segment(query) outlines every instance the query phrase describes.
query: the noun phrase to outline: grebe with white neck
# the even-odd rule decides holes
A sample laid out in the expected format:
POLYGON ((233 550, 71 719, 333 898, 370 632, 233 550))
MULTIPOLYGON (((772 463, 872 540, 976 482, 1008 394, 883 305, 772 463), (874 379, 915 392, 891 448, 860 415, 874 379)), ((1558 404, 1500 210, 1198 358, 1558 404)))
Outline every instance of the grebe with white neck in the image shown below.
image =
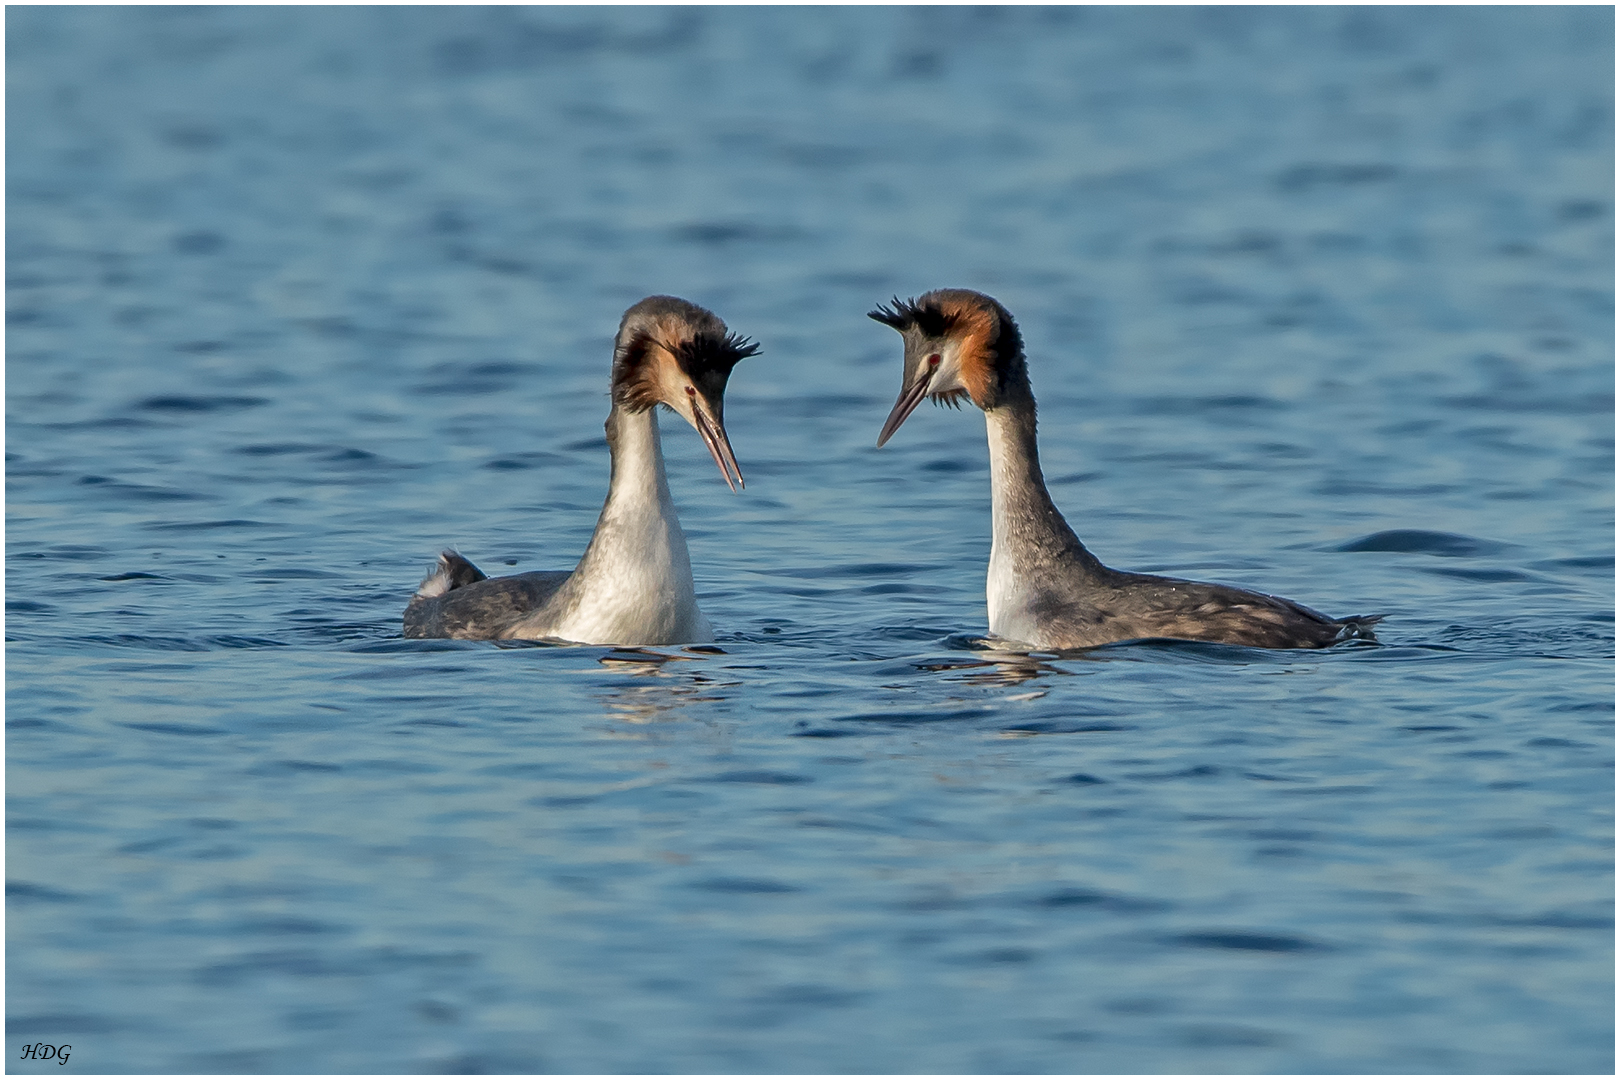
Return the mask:
POLYGON ((1205 641, 1268 648, 1320 648, 1348 639, 1373 640, 1372 626, 1383 616, 1329 617, 1286 599, 1237 588, 1109 569, 1083 546, 1050 499, 1039 465, 1036 437, 1036 409, 1020 334, 1009 312, 991 297, 971 290, 945 289, 879 307, 868 316, 898 330, 904 337, 904 367, 901 393, 876 443, 883 446, 924 398, 953 404, 964 396, 985 412, 990 455, 993 531, 986 590, 991 633, 1042 649, 1081 649, 1119 641, 1154 638, 1205 641))
POLYGON ((404 613, 404 636, 418 638, 515 639, 615 645, 656 645, 710 642, 712 625, 698 608, 687 548, 667 483, 655 407, 662 403, 681 415, 697 430, 733 492, 744 482, 723 423, 723 394, 733 365, 758 351, 757 346, 731 333, 714 313, 675 297, 652 295, 626 310, 615 341, 611 381, 612 407, 605 426, 612 462, 608 494, 588 548, 574 571, 539 571, 491 579, 454 551, 443 552, 435 569, 422 583, 404 613))

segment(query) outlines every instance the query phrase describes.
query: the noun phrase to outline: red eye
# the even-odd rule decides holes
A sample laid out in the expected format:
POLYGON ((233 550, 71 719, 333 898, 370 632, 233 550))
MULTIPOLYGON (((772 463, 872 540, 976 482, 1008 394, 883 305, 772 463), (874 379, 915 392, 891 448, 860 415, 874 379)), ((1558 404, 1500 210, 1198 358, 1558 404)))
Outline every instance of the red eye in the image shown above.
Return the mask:
POLYGON ((690 395, 695 396, 695 390, 692 386, 688 385, 685 389, 687 394, 690 395))
POLYGON ((938 354, 931 354, 928 359, 929 366, 938 366, 941 362, 942 357, 938 354))

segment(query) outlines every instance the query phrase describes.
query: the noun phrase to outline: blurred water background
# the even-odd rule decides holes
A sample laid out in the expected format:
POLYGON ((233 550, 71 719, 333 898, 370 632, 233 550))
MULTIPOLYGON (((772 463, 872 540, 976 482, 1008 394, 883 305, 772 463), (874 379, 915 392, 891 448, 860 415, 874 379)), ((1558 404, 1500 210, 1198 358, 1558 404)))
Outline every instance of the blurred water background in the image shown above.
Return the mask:
POLYGON ((1013 1071, 1612 1072, 1613 340, 1612 10, 1606 7, 1280 8, 635 8, 9 7, 7 502, 8 1047, 11 1071, 1013 1071), (988 290, 1018 315, 1029 347, 1052 492, 1081 537, 1110 565, 1255 586, 1336 614, 1388 611, 1381 645, 1307 654, 1141 643, 1065 658, 997 654, 982 639, 990 514, 982 417, 923 409, 882 452, 871 445, 899 385, 899 339, 862 316, 874 303, 944 285, 988 290), (608 344, 623 308, 654 291, 689 297, 765 345, 732 379, 726 419, 750 486, 731 496, 691 430, 664 420, 671 480, 721 655, 401 641, 399 612, 439 546, 453 544, 491 572, 572 567, 605 493, 608 344), (15 1060, 20 1043, 71 1043, 68 1065, 15 1060))

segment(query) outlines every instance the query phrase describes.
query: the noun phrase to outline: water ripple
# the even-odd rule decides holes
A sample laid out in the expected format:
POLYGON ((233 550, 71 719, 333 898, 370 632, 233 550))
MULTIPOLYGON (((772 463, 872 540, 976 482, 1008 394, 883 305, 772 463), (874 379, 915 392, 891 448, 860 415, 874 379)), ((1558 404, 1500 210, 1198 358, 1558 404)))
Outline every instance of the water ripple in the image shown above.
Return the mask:
POLYGON ((1605 7, 18 7, 7 10, 7 722, 9 1031, 75 1047, 69 1065, 12 1059, 13 1071, 676 1073, 1611 1073, 1614 639, 1613 12, 1605 7), (989 290, 1016 314, 1040 408, 1040 453, 1056 504, 1099 559, 1271 591, 1328 612, 1388 611, 1379 640, 1299 653, 1147 640, 1058 655, 989 636, 985 570, 993 544, 984 420, 971 408, 920 410, 882 451, 872 444, 900 385, 900 342, 862 315, 876 302, 948 284, 989 290), (627 649, 401 638, 401 607, 442 546, 487 552, 502 571, 573 566, 603 506, 612 333, 629 303, 664 290, 702 302, 766 348, 730 375, 725 422, 750 486, 730 493, 687 423, 661 415, 670 484, 717 647, 627 649))

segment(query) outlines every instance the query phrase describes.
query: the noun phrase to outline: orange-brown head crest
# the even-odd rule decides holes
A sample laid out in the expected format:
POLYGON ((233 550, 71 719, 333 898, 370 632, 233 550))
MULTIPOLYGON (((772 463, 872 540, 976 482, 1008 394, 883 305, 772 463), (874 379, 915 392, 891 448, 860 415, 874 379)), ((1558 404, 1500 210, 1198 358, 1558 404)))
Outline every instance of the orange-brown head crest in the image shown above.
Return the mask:
MULTIPOLYGON (((959 355, 959 380, 971 400, 981 408, 991 408, 1000 401, 1008 379, 1023 371, 1023 347, 1020 333, 1009 312, 992 298, 979 292, 962 289, 940 289, 903 302, 897 296, 890 305, 880 305, 868 315, 908 336, 927 342, 955 341, 959 355)), ((932 395, 936 401, 954 405, 961 390, 932 395)))
POLYGON ((676 372, 708 397, 720 398, 732 369, 741 359, 757 354, 758 345, 739 335, 730 333, 724 323, 710 311, 675 297, 652 295, 626 311, 615 345, 612 381, 614 402, 639 412, 658 404, 665 379, 676 372))

